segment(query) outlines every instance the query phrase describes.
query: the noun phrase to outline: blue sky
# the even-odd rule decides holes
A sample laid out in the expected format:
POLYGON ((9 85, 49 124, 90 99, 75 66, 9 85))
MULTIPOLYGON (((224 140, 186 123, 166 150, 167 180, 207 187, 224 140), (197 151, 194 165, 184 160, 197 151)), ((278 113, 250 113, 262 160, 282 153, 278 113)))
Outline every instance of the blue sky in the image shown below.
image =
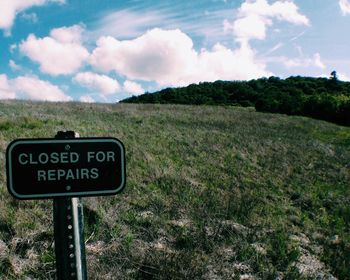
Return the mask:
POLYGON ((246 80, 274 75, 284 78, 293 75, 314 76, 328 76, 331 71, 336 70, 340 79, 350 81, 350 0, 231 0, 171 1, 131 0, 127 1, 109 0, 0 0, 0 99, 23 99, 57 101, 79 100, 85 102, 115 102, 129 96, 153 91, 170 86, 182 86, 203 81, 228 80, 246 80))

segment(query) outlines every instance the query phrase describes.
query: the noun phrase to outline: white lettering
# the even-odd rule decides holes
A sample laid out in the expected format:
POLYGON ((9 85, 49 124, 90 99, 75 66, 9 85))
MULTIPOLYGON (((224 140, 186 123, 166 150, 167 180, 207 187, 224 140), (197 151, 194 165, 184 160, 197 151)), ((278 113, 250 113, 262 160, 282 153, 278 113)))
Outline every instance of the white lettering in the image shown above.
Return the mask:
POLYGON ((62 152, 60 153, 55 152, 51 153, 41 153, 37 155, 38 154, 28 153, 23 153, 18 156, 18 162, 23 165, 35 165, 39 164, 44 165, 49 163, 53 164, 62 163, 62 164, 69 163, 75 163, 79 162, 80 158, 79 154, 75 152, 62 152))
POLYGON ((56 170, 48 170, 47 173, 48 177, 47 175, 48 178, 48 181, 54 181, 56 180, 55 171, 56 170))
POLYGON ((68 158, 68 152, 62 152, 60 155, 60 163, 69 163, 68 158))
POLYGON ((91 159, 95 158, 94 157, 95 152, 88 152, 87 154, 87 158, 88 162, 91 162, 91 159))
POLYGON ((27 154, 23 154, 25 153, 21 154, 20 154, 18 159, 20 164, 24 165, 28 163, 28 159, 27 158, 28 158, 27 154), (22 157, 26 157, 26 158, 24 161, 23 162, 22 157))
POLYGON ((74 179, 74 175, 72 170, 70 169, 68 169, 67 174, 65 179, 67 180, 72 179, 74 179))
POLYGON ((90 168, 92 169, 84 168, 80 168, 82 169, 76 168, 78 169, 66 169, 68 170, 60 169, 38 170, 37 175, 37 180, 40 181, 52 181, 73 180, 81 180, 98 179, 99 177, 99 172, 98 168, 90 168))
POLYGON ((70 155, 70 163, 75 163, 79 161, 79 154, 75 152, 72 152, 70 155))
POLYGON ((39 163, 43 164, 47 164, 48 160, 49 162, 49 158, 48 154, 44 153, 40 153, 38 159, 39 163))
POLYGON ((46 181, 46 172, 43 170, 38 170, 37 175, 38 182, 39 181, 46 181))
POLYGON ((75 179, 80 179, 80 169, 76 169, 76 175, 75 179))
POLYGON ((81 179, 89 179, 89 170, 85 168, 81 169, 81 179), (84 178, 85 177, 87 178, 84 178))
POLYGON ((101 162, 105 161, 106 156, 104 152, 100 151, 98 153, 97 151, 96 158, 98 162, 101 162))
POLYGON ((38 164, 38 162, 33 159, 33 154, 29 154, 29 163, 32 164, 38 164))
POLYGON ((98 170, 97 168, 92 168, 90 172, 91 174, 90 178, 93 179, 97 179, 99 177, 98 170))
POLYGON ((115 153, 112 151, 105 151, 107 152, 101 151, 96 152, 92 151, 88 151, 90 152, 87 152, 87 161, 90 162, 94 160, 98 162, 102 162, 106 161, 108 162, 113 161, 114 163, 115 159, 115 153))
POLYGON ((59 154, 55 152, 53 154, 52 152, 50 156, 51 160, 50 162, 54 164, 59 163, 59 154))
POLYGON ((108 161, 113 161, 114 163, 115 159, 115 153, 112 151, 108 151, 107 154, 107 161, 110 162, 108 161))
POLYGON ((64 177, 66 173, 65 170, 61 169, 60 169, 58 170, 57 171, 57 179, 59 180, 63 177, 64 177))

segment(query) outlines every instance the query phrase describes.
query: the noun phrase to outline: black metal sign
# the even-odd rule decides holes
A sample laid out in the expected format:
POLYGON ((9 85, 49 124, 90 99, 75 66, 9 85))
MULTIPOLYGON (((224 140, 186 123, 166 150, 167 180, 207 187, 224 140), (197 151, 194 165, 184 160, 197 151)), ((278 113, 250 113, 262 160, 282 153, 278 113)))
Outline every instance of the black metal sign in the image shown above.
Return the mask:
POLYGON ((125 185, 125 150, 123 144, 117 138, 77 138, 73 139, 19 139, 10 143, 6 151, 7 184, 9 192, 16 198, 23 199, 35 199, 61 197, 70 197, 108 195, 112 195, 122 191, 125 185))

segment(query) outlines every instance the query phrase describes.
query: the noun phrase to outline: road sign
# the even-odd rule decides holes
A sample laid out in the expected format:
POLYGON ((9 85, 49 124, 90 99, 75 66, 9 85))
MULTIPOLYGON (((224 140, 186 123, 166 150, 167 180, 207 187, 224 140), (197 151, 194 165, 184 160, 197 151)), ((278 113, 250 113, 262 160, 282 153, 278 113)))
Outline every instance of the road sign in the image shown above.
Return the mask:
POLYGON ((77 138, 73 139, 19 139, 10 143, 6 152, 7 184, 8 190, 15 198, 24 199, 35 199, 61 197, 96 196, 101 195, 112 195, 122 191, 125 185, 125 150, 123 145, 117 138, 77 138))

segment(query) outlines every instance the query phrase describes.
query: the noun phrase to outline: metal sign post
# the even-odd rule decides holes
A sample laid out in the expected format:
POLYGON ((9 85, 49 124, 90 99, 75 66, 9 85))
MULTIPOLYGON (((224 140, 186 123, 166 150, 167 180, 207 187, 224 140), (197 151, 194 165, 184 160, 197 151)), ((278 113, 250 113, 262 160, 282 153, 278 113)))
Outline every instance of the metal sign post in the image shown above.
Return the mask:
POLYGON ((53 204, 54 229, 56 262, 57 280, 87 280, 86 265, 85 250, 83 226, 83 210, 79 198, 55 198, 53 204))
POLYGON ((83 208, 79 197, 103 195, 113 195, 123 191, 126 182, 125 151, 123 143, 112 137, 96 138, 92 137, 80 138, 74 131, 60 132, 54 138, 30 139, 16 139, 9 144, 6 151, 6 163, 7 187, 10 194, 17 199, 44 199, 53 198, 53 210, 57 280, 87 280, 85 249, 83 226, 83 208))
MULTIPOLYGON (((55 243, 56 267, 58 280, 87 280, 85 249, 83 225, 83 207, 79 198, 72 197, 74 198, 55 198, 53 204, 54 231, 55 243)), ((55 138, 60 139, 70 139, 76 137, 75 132, 58 132, 55 138)))

